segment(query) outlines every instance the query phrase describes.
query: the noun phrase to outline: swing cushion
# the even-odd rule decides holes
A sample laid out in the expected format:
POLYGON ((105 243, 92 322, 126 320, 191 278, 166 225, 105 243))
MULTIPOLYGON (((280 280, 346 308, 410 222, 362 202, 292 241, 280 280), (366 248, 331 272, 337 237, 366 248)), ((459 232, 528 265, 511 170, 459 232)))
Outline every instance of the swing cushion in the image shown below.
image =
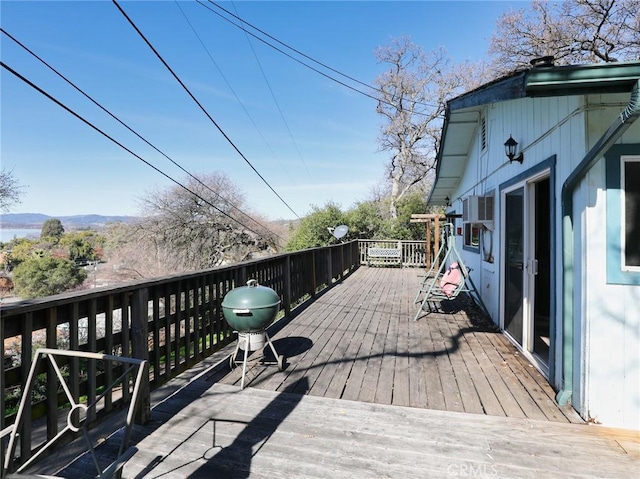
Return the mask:
POLYGON ((455 262, 450 265, 449 269, 445 272, 440 282, 440 287, 442 291, 447 297, 451 298, 463 279, 458 263, 455 262))

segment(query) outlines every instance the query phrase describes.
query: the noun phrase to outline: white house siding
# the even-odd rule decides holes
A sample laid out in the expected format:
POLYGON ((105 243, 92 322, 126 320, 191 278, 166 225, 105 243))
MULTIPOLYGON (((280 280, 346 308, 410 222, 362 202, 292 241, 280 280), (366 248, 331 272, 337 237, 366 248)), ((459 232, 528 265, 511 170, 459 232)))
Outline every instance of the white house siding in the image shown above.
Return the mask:
MULTIPOLYGON (((608 284, 606 275, 607 249, 605 227, 607 219, 606 208, 606 172, 604 158, 589 173, 586 179, 587 199, 583 204, 585 221, 583 241, 584 247, 581 259, 588 274, 584 275, 581 303, 584 313, 580 318, 583 328, 581 337, 585 345, 583 357, 584 381, 581 400, 585 415, 606 425, 623 428, 640 429, 640 286, 613 284, 608 284)), ((589 115, 590 144, 595 143, 623 108, 617 104, 605 111, 589 115)), ((640 123, 636 122, 623 136, 618 143, 640 143, 640 123)), ((609 103, 618 97, 623 103, 628 101, 628 95, 609 97, 609 103)))
MULTIPOLYGON (((452 210, 462 213, 462 199, 470 195, 495 194, 494 264, 482 262, 480 254, 463 250, 462 238, 458 238, 458 247, 465 263, 472 268, 472 277, 494 321, 501 325, 500 311, 501 241, 500 233, 501 209, 500 186, 555 155, 555 236, 551 239, 555 244, 555 266, 552 272, 556 278, 555 311, 555 364, 551 364, 550 377, 555 379, 553 386, 559 389, 561 385, 562 291, 562 230, 561 191, 564 181, 583 159, 591 146, 599 139, 629 100, 628 94, 588 98, 578 96, 518 99, 484 106, 487 123, 487 153, 480 152, 479 129, 471 145, 467 167, 452 198, 452 210), (503 145, 511 133, 524 151, 524 164, 508 164, 503 145), (593 107, 601 108, 602 103, 608 104, 606 111, 592 111, 593 107)), ((585 182, 579 186, 574 197, 575 255, 575 284, 574 405, 584 417, 593 417, 607 425, 640 429, 640 286, 606 285, 605 263, 606 259, 604 161, 590 172, 585 182)), ((624 142, 640 142, 640 125, 634 125, 623 138, 624 142)))

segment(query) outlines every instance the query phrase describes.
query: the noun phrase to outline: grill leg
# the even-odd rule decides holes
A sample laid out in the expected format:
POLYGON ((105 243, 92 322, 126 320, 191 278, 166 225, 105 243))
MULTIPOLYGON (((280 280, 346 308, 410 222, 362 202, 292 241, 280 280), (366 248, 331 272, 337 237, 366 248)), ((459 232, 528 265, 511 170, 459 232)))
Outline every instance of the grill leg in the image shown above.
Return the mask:
POLYGON ((250 350, 250 334, 245 335, 245 345, 243 363, 243 368, 241 382, 241 390, 243 390, 244 386, 245 377, 246 373, 246 369, 248 354, 250 350))
POLYGON ((275 360, 277 361, 278 357, 278 355, 266 331, 264 333, 266 340, 270 348, 274 355, 275 360))

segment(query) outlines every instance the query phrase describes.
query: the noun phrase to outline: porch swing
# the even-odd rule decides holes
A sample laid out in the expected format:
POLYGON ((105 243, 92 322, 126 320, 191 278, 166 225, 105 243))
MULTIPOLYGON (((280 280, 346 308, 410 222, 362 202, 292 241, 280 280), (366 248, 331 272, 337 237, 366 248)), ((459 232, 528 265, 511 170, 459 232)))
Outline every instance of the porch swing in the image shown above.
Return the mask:
POLYGON ((420 307, 413 320, 417 320, 425 309, 426 304, 429 308, 429 312, 433 311, 429 302, 456 299, 460 293, 468 293, 477 305, 488 315, 488 311, 481 298, 470 275, 470 269, 466 267, 456 248, 455 239, 454 225, 450 223, 443 224, 441 245, 428 272, 422 281, 413 304, 420 303, 420 307), (438 267, 437 273, 433 274, 436 267, 438 267), (424 294, 422 300, 419 298, 424 294))

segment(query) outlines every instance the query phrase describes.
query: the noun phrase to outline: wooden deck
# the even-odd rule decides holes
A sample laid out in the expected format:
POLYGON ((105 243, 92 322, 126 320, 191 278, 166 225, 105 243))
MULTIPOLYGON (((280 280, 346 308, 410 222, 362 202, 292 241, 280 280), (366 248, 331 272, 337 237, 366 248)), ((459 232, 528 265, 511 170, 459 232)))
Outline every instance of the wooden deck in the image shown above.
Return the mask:
MULTIPOLYGON (((271 338, 277 352, 287 357, 288 367, 280 373, 275 365, 262 365, 260 352, 254 353, 245 380, 245 387, 367 402, 442 410, 565 422, 583 422, 572 408, 559 408, 554 400, 555 393, 546 380, 490 322, 467 300, 448 301, 439 308, 448 311, 425 314, 417 322, 413 319, 419 306, 413 302, 419 288, 421 269, 371 268, 362 267, 344 282, 328 292, 271 338)), ((240 385, 241 366, 218 381, 223 384, 240 385)))
POLYGON ((159 422, 141 431, 146 436, 137 445, 138 451, 124 467, 123 479, 153 478, 174 479, 296 478, 357 479, 399 478, 408 479, 477 477, 490 478, 636 478, 640 459, 640 439, 637 434, 584 425, 433 410, 318 397, 217 384, 200 381, 156 407, 153 414, 159 422))
MULTIPOLYGON (((418 269, 361 268, 343 283, 334 287, 289 323, 278 324, 272 338, 278 353, 288 356, 288 367, 280 373, 275 365, 261 365, 259 351, 254 354, 244 390, 239 388, 240 368, 230 371, 227 358, 232 348, 221 351, 152 393, 152 423, 135 428, 133 442, 138 451, 124 466, 122 478, 398 478, 489 477, 518 478, 556 477, 627 478, 637 475, 640 462, 640 433, 585 425, 571 408, 558 408, 546 380, 517 351, 508 340, 463 301, 447 304, 449 313, 433 313, 413 322, 417 305, 412 304, 419 285, 418 269)), ((77 479, 93 477, 87 457, 68 466, 60 475, 77 479)))

